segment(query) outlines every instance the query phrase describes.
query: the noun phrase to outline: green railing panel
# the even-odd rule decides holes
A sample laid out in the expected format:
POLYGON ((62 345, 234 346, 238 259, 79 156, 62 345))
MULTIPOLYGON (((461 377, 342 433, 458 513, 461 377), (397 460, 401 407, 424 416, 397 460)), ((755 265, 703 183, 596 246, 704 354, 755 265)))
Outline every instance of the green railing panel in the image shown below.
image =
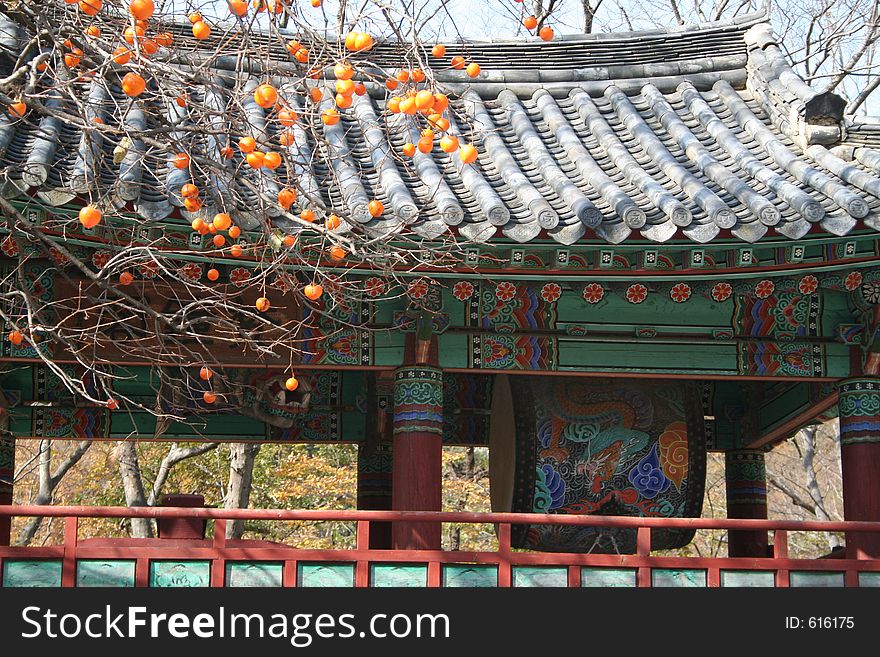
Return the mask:
POLYGON ((370 575, 370 586, 375 587, 425 587, 427 583, 427 565, 395 564, 372 564, 370 575))
POLYGON ((135 560, 99 560, 77 560, 76 587, 135 587, 135 560))
POLYGON ((62 576, 62 560, 12 560, 6 559, 3 563, 3 587, 60 587, 62 576))
POLYGON ((150 565, 150 587, 206 587, 210 585, 210 562, 206 561, 152 561, 150 565))
POLYGON ((734 570, 728 571, 722 570, 720 573, 720 585, 723 587, 737 587, 741 588, 752 587, 775 587, 775 573, 771 571, 750 571, 746 570, 738 571, 734 570))
POLYGON ((298 573, 298 587, 354 587, 354 564, 299 563, 297 567, 298 573))
POLYGON ((597 568, 583 567, 581 570, 581 587, 636 587, 636 569, 597 568))
POLYGON ((514 566, 512 570, 512 583, 514 587, 568 587, 568 571, 566 567, 544 567, 514 566))
POLYGON ((859 575, 859 587, 880 587, 880 572, 861 572, 859 575))
POLYGON ((497 587, 498 581, 497 567, 490 565, 461 565, 451 564, 443 566, 442 577, 442 586, 453 588, 497 587))
POLYGON ((654 569, 652 572, 652 587, 706 587, 706 571, 698 569, 654 569))
POLYGON ((283 564, 279 562, 226 562, 225 585, 229 587, 281 587, 283 582, 283 564))
POLYGON ((844 587, 844 574, 840 572, 793 571, 790 571, 790 587, 844 587))

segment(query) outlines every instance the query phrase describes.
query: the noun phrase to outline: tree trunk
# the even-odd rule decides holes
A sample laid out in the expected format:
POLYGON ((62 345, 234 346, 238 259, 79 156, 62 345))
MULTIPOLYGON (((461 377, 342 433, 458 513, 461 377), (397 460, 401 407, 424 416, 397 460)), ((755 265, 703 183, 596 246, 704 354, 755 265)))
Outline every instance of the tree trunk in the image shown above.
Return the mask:
MULTIPOLYGON (((228 488, 224 506, 228 509, 248 508, 252 484, 253 471, 255 460, 260 448, 259 443, 234 443, 230 445, 231 458, 228 488)), ((233 520, 227 524, 227 539, 240 539, 243 535, 245 524, 244 520, 233 520)))
MULTIPOLYGON (((126 503, 130 507, 148 506, 142 480, 135 443, 131 441, 122 441, 118 443, 117 455, 126 503)), ((152 524, 149 518, 130 518, 130 536, 137 538, 153 538, 152 524)))
MULTIPOLYGON (((71 453, 65 458, 53 473, 51 469, 52 461, 52 445, 50 440, 42 440, 40 444, 38 471, 38 493, 33 503, 40 505, 48 505, 53 502, 55 489, 63 478, 81 459, 91 445, 92 441, 81 441, 71 453)), ((16 545, 26 545, 30 544, 43 522, 43 517, 34 517, 27 524, 16 541, 16 545)))

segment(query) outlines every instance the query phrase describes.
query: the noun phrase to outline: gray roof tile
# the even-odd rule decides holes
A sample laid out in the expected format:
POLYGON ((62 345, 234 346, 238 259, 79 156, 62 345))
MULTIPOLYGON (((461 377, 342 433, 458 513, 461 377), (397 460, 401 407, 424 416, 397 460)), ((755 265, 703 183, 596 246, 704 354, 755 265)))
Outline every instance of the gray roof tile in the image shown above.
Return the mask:
MULTIPOLYGON (((438 150, 405 159, 398 154, 404 141, 418 142, 419 130, 402 116, 384 111, 384 89, 374 85, 332 126, 299 122, 293 127, 294 143, 287 147, 289 171, 254 171, 223 159, 223 114, 231 102, 241 103, 247 125, 240 130, 265 143, 275 139, 275 128, 251 97, 257 75, 232 89, 228 72, 233 62, 218 62, 215 83, 193 91, 214 112, 205 150, 224 172, 195 182, 211 190, 210 212, 235 208, 245 229, 269 220, 288 232, 298 230, 298 219, 283 213, 274 200, 286 174, 294 175, 303 199, 342 211, 344 231, 361 226, 376 237, 406 231, 429 240, 451 231, 465 241, 485 242, 500 234, 520 243, 546 236, 564 245, 595 237, 619 244, 637 231, 648 240, 663 242, 680 235, 702 244, 728 232, 749 243, 774 233, 798 240, 814 226, 840 236, 860 226, 880 229, 880 121, 839 119, 841 125, 808 125, 804 113, 816 94, 791 69, 766 27, 753 17, 724 24, 637 34, 567 37, 546 44, 532 40, 448 44, 446 58, 467 53, 484 69, 477 81, 469 81, 461 72, 439 69, 438 78, 457 91, 449 113, 450 133, 478 146, 481 158, 472 166, 438 150), (374 197, 386 204, 383 217, 372 218, 366 206, 374 197), (850 150, 829 150, 838 141, 850 150)), ((95 174, 114 187, 118 205, 128 203, 148 221, 160 221, 183 208, 178 189, 190 178, 144 140, 158 111, 175 129, 169 138, 184 142, 189 121, 186 108, 125 98, 113 73, 76 87, 88 117, 122 122, 135 136, 115 165, 112 145, 95 130, 81 131, 57 117, 15 122, 0 116, 0 163, 13 177, 2 191, 8 197, 34 190, 44 202, 61 205, 88 193, 95 174)), ((301 115, 307 104, 285 84, 290 59, 272 45, 281 97, 301 115)), ((378 44, 370 58, 379 65, 397 66, 399 50, 394 43, 378 44)), ((17 37, 0 14, 0 49, 13 47, 17 37)), ((48 95, 47 106, 64 111, 70 99, 48 95)), ((319 109, 331 108, 333 93, 328 93, 319 109)))

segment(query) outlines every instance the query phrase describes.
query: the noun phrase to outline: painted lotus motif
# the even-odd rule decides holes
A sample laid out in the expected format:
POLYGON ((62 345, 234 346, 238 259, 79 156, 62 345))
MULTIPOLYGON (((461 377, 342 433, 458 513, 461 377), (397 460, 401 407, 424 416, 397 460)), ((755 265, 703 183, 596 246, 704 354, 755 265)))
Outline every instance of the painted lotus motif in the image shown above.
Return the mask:
POLYGON ((864 283, 861 288, 862 297, 869 303, 876 304, 880 303, 880 282, 875 281, 873 282, 864 283))
POLYGON ((0 244, 0 248, 6 256, 13 257, 19 254, 19 249, 18 245, 13 237, 9 234, 0 244))
POLYGON ((179 269, 178 272, 181 277, 187 280, 195 282, 199 280, 202 276, 202 267, 197 263, 188 263, 179 269))
POLYGON ((844 280, 844 285, 845 289, 849 291, 853 291, 859 287, 862 283, 863 277, 860 271, 854 271, 848 274, 844 280))
POLYGON ((143 263, 138 266, 138 271, 143 278, 147 279, 151 279, 155 277, 158 273, 159 269, 159 265, 154 261, 150 260, 143 263))
POLYGON ((604 298, 605 292, 603 286, 597 283, 591 283, 586 285, 583 292, 583 298, 588 302, 592 304, 596 304, 604 298))
POLYGON ((368 297, 375 298, 381 296, 385 289, 385 283, 381 278, 375 277, 371 277, 365 280, 365 292, 368 297))
POLYGON ((671 288, 669 294, 671 299, 677 303, 682 303, 688 300, 692 294, 692 288, 686 283, 678 283, 671 288))
POLYGON ((505 281, 498 284, 496 288, 496 296, 500 301, 507 302, 514 298, 516 294, 516 287, 512 282, 505 281))
POLYGON ((475 289, 474 285, 468 281, 459 281, 454 285, 452 293, 454 297, 460 301, 465 301, 473 296, 475 289))
POLYGON ((798 283, 798 290, 803 294, 812 294, 819 288, 819 282, 817 277, 813 275, 807 275, 802 277, 798 283))
POLYGON ((420 278, 413 281, 409 284, 407 293, 410 298, 415 299, 421 299, 427 296, 429 289, 428 282, 424 279, 420 278))
POLYGON ((770 297, 775 292, 775 283, 767 279, 764 279, 757 283, 754 290, 755 294, 758 298, 763 299, 770 297))
POLYGON ((111 251, 107 250, 99 250, 92 254, 92 263, 96 268, 101 269, 109 262, 112 257, 111 251))
POLYGON ((733 289, 731 284, 726 282, 719 282, 714 285, 711 291, 712 299, 718 302, 722 302, 728 299, 732 295, 733 289))
POLYGON ((236 288, 242 288, 246 286, 251 277, 251 272, 248 268, 239 267, 232 270, 229 275, 230 281, 236 288))
POLYGON ((626 298, 630 303, 637 304, 642 303, 647 298, 648 290, 643 284, 635 283, 628 287, 625 294, 626 298))
POLYGON ((544 285, 541 290, 541 298, 548 303, 557 301, 561 297, 562 289, 559 284, 551 282, 544 285))

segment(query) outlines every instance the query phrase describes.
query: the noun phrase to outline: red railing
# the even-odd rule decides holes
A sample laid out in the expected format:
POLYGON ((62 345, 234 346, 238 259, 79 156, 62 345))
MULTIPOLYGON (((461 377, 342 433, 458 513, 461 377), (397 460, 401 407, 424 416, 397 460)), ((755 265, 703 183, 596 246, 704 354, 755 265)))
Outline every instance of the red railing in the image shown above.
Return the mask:
POLYGON ((208 560, 211 564, 211 586, 224 586, 227 561, 262 561, 283 562, 283 586, 296 586, 298 562, 354 563, 355 587, 370 586, 370 567, 374 564, 427 564, 427 586, 440 587, 442 564, 489 564, 497 566, 497 586, 511 587, 513 566, 566 566, 569 587, 581 586, 581 567, 635 569, 638 587, 651 587, 653 569, 705 569, 707 586, 719 586, 721 571, 771 571, 777 587, 788 587, 790 571, 824 571, 844 574, 845 586, 859 586, 859 573, 880 572, 880 559, 829 558, 795 559, 788 556, 788 532, 880 532, 880 522, 836 522, 686 518, 667 518, 501 513, 372 511, 338 510, 333 511, 156 507, 92 507, 0 506, 0 516, 64 518, 64 545, 54 546, 0 546, 0 573, 5 559, 62 559, 62 586, 75 586, 77 559, 127 559, 135 561, 135 586, 148 586, 150 560, 185 559, 208 560), (498 547, 497 551, 382 550, 369 548, 370 528, 373 522, 429 522, 497 525, 498 547), (545 553, 516 551, 511 548, 511 524, 572 525, 586 527, 628 528, 637 530, 637 548, 634 554, 545 553), (652 528, 711 530, 761 530, 774 532, 773 556, 766 558, 691 557, 651 555, 650 534, 652 528), (275 521, 348 521, 357 523, 357 541, 355 549, 304 549, 271 542, 225 539, 227 520, 275 521), (142 518, 213 519, 215 535, 210 539, 79 539, 78 523, 80 518, 142 518))

